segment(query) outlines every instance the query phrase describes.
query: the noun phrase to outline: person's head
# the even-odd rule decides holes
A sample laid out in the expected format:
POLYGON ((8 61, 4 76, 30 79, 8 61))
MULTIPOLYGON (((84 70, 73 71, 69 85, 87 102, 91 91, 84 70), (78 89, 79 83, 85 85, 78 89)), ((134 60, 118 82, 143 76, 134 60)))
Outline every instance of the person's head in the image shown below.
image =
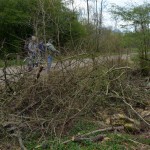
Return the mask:
POLYGON ((37 37, 35 36, 33 36, 31 37, 32 41, 36 41, 37 39, 37 37))
POLYGON ((53 40, 51 39, 48 40, 49 43, 53 43, 53 40))

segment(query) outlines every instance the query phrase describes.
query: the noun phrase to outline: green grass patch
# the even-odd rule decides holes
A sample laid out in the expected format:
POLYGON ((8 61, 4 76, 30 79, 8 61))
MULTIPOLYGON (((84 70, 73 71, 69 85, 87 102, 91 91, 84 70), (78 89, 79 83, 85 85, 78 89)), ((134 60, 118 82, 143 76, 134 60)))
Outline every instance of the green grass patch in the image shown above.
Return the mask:
POLYGON ((74 127, 69 131, 69 135, 73 135, 82 134, 89 132, 97 128, 98 129, 99 128, 98 124, 95 123, 87 120, 79 120, 79 121, 75 123, 74 127))
MULTIPOLYGON (((107 138, 107 141, 105 138, 102 142, 100 141, 96 142, 92 142, 89 140, 85 140, 81 142, 75 142, 71 141, 66 144, 62 144, 63 142, 69 139, 74 135, 82 134, 87 133, 94 130, 98 129, 98 125, 96 123, 87 121, 79 120, 81 121, 76 122, 75 124, 69 132, 68 138, 64 136, 62 139, 54 138, 55 139, 49 138, 51 139, 46 140, 46 142, 37 143, 34 137, 33 142, 32 139, 31 139, 25 143, 27 147, 27 149, 31 150, 35 149, 40 150, 46 149, 44 150, 127 150, 125 149, 132 150, 133 148, 133 147, 138 150, 141 145, 139 144, 146 144, 147 146, 150 145, 150 139, 145 139, 144 136, 136 135, 123 134, 119 133, 118 134, 105 132, 106 133, 97 133, 100 134, 105 134, 107 138), (132 141, 134 141, 141 142, 138 144, 132 141)), ((94 135, 89 136, 92 137, 96 135, 94 135)))
MULTIPOLYGON (((67 144, 62 144, 62 139, 61 141, 57 139, 52 141, 53 140, 49 140, 47 141, 42 143, 41 146, 37 147, 37 145, 41 145, 39 143, 31 142, 26 143, 29 150, 33 150, 36 147, 37 150, 44 150, 42 149, 49 150, 109 150, 124 150, 128 149, 130 150, 134 148, 137 148, 139 145, 129 140, 129 139, 133 139, 131 135, 121 134, 109 134, 106 136, 110 139, 108 141, 96 142, 94 143, 90 141, 83 141, 80 143, 74 142, 70 142, 67 144)), ((140 139, 142 140, 137 140, 144 144, 144 143, 140 141, 145 139, 140 139)), ((148 142, 150 141, 148 138, 148 142)), ((148 146, 148 143, 147 144, 148 146)))
MULTIPOLYGON (((6 62, 7 66, 20 66, 26 64, 22 61, 24 60, 20 60, 18 61, 14 59, 12 60, 7 60, 6 62)), ((0 58, 0 68, 4 67, 5 65, 5 64, 4 60, 1 60, 0 58)))

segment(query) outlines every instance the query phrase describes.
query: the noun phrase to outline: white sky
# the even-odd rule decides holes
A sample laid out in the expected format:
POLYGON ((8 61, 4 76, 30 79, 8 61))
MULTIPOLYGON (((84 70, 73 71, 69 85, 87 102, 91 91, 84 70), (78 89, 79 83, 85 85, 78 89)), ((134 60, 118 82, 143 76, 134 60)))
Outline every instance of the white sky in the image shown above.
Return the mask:
MULTIPOLYGON (((112 26, 114 29, 115 23, 111 18, 110 14, 108 12, 109 7, 110 9, 111 4, 115 4, 120 6, 124 6, 133 4, 138 5, 143 4, 146 0, 103 0, 106 1, 106 7, 104 8, 103 19, 103 24, 106 26, 112 26)), ((75 9, 79 11, 79 10, 83 10, 81 11, 85 14, 83 15, 86 15, 86 0, 74 0, 74 5, 73 5, 75 9)), ((94 1, 96 0, 89 0, 89 3, 91 7, 93 7, 95 7, 94 1)), ((97 0, 99 7, 100 5, 101 0, 97 0)), ((71 5, 68 7, 72 9, 72 6, 71 5)), ((118 24, 118 29, 119 27, 119 23, 122 24, 120 21, 118 24)), ((149 2, 150 0, 147 0, 147 2, 149 2)), ((94 13, 92 12, 91 13, 91 15, 94 13)), ((92 8, 91 8, 91 12, 92 11, 92 8)), ((68 0, 63 0, 66 1, 68 0)))

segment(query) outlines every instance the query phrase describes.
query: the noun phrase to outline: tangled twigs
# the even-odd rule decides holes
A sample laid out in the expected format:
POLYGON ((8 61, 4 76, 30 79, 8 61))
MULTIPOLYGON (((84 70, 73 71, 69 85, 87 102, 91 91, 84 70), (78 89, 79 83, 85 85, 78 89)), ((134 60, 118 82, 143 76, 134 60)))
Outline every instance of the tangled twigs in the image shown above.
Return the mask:
POLYGON ((42 72, 44 67, 42 66, 40 66, 36 76, 36 79, 37 81, 40 76, 41 72, 42 72))
MULTIPOLYGON (((24 140, 25 138, 27 141, 31 134, 36 134, 38 131, 37 140, 40 142, 46 139, 49 135, 52 137, 62 138, 64 134, 69 134, 74 127, 82 125, 88 123, 92 120, 92 124, 98 125, 100 121, 105 129, 101 129, 92 131, 85 134, 80 135, 76 135, 68 140, 63 142, 64 145, 70 142, 82 142, 86 140, 94 142, 104 140, 102 139, 106 137, 102 133, 106 131, 110 132, 116 130, 123 130, 125 127, 111 127, 107 128, 106 123, 107 119, 111 118, 110 114, 111 115, 122 112, 122 113, 126 113, 126 109, 125 111, 124 108, 127 104, 129 110, 134 108, 130 104, 136 105, 139 100, 140 92, 140 88, 137 87, 138 84, 134 81, 130 79, 128 73, 130 73, 130 67, 123 67, 123 66, 115 68, 115 64, 112 68, 109 66, 107 67, 97 60, 94 69, 93 67, 90 58, 83 61, 85 59, 79 60, 62 61, 61 60, 59 64, 51 69, 50 76, 45 75, 45 70, 41 74, 42 69, 36 71, 40 71, 36 75, 35 72, 27 73, 23 74, 16 82, 11 82, 8 74, 8 70, 6 69, 7 73, 7 77, 11 86, 17 92, 11 96, 3 92, 1 97, 3 105, 2 106, 2 112, 4 115, 4 120, 6 120, 5 113, 9 116, 8 120, 14 119, 21 120, 26 126, 19 129, 26 134, 22 134, 24 140), (37 78, 37 82, 33 84, 34 79, 37 78), (122 85, 122 91, 121 93, 120 81, 122 85), (77 124, 81 122, 79 121, 83 121, 83 124, 77 124), (121 102, 117 100, 121 98, 121 102), (137 95, 133 93, 136 91, 137 95), (86 119, 89 122, 85 122, 86 119), (123 98, 124 104, 122 101, 123 98)), ((144 95, 142 101, 147 100, 148 96, 143 94, 144 95)), ((113 122, 108 124, 114 125, 113 122)), ((11 70, 10 74, 13 72, 11 70)), ((16 72, 12 73, 15 74, 16 72)))
MULTIPOLYGON (((147 147, 148 150, 150 147, 150 145, 144 144, 138 141, 136 141, 132 139, 128 138, 128 142, 129 141, 142 146, 147 147)), ((123 138, 123 136, 120 136, 119 134, 116 136, 121 137, 123 138)), ((125 140, 127 139, 125 138, 124 138, 125 140)))
MULTIPOLYGON (((131 106, 133 105, 131 105, 126 101, 123 88, 121 82, 120 84, 122 95, 122 99, 125 104, 130 107, 133 112, 145 123, 149 126, 150 126, 150 122, 149 124, 137 111, 131 106)), ((118 97, 119 95, 116 91, 117 95, 118 97)))
POLYGON ((19 122, 4 122, 2 125, 5 130, 9 133, 11 137, 16 137, 18 140, 21 150, 26 150, 28 149, 24 146, 22 138, 20 129, 18 128, 19 122))
POLYGON ((18 140, 21 150, 26 150, 28 149, 24 146, 23 142, 20 131, 18 131, 14 134, 12 135, 18 138, 18 140))

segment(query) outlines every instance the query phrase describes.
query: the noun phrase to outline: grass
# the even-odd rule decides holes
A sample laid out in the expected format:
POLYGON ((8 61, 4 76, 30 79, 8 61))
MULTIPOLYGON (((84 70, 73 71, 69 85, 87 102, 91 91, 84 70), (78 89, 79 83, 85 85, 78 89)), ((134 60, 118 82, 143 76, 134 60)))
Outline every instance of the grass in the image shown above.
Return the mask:
MULTIPOLYGON (((61 143, 62 141, 57 140, 59 139, 52 140, 48 140, 44 145, 44 141, 41 147, 37 148, 36 149, 39 150, 44 150, 42 149, 49 150, 128 150, 126 149, 132 150, 133 148, 138 150, 142 150, 139 148, 146 146, 144 147, 149 147, 150 145, 150 138, 149 140, 148 138, 146 143, 144 138, 137 139, 136 140, 132 140, 136 138, 132 136, 127 134, 106 134, 107 138, 108 136, 107 140, 101 141, 103 142, 98 142, 94 143, 89 141, 84 141, 81 143, 71 142, 65 145, 61 143), (134 142, 130 141, 131 140, 136 141, 134 142), (148 145, 145 145, 146 144, 148 145)), ((32 142, 28 142, 26 143, 27 149, 32 150, 36 148, 35 147, 40 143, 32 142)))
POLYGON ((71 139, 71 136, 76 135, 80 132, 80 134, 83 134, 92 131, 96 130, 98 126, 96 123, 92 122, 86 122, 82 120, 80 120, 80 121, 76 123, 74 127, 69 131, 69 136, 67 137, 64 136, 62 139, 56 139, 58 138, 53 139, 49 139, 45 142, 41 142, 40 144, 35 140, 33 141, 31 140, 26 142, 27 149, 31 150, 35 149, 40 150, 46 149, 44 150, 128 150, 132 150, 134 149, 141 150, 141 147, 146 147, 150 146, 150 139, 145 139, 145 137, 144 136, 136 135, 131 135, 123 133, 110 133, 106 132, 105 134, 107 138, 106 140, 106 138, 101 142, 96 142, 94 143, 90 141, 83 141, 79 143, 75 142, 70 142, 66 144, 62 144, 62 142, 68 140, 66 139, 71 139), (41 144, 42 146, 37 147, 37 145, 40 145, 41 144))
POLYGON ((74 127, 69 131, 69 135, 71 135, 74 136, 72 135, 82 134, 86 133, 95 129, 99 127, 99 125, 91 121, 89 121, 85 120, 85 122, 82 118, 82 120, 79 120, 79 121, 75 123, 74 127))

